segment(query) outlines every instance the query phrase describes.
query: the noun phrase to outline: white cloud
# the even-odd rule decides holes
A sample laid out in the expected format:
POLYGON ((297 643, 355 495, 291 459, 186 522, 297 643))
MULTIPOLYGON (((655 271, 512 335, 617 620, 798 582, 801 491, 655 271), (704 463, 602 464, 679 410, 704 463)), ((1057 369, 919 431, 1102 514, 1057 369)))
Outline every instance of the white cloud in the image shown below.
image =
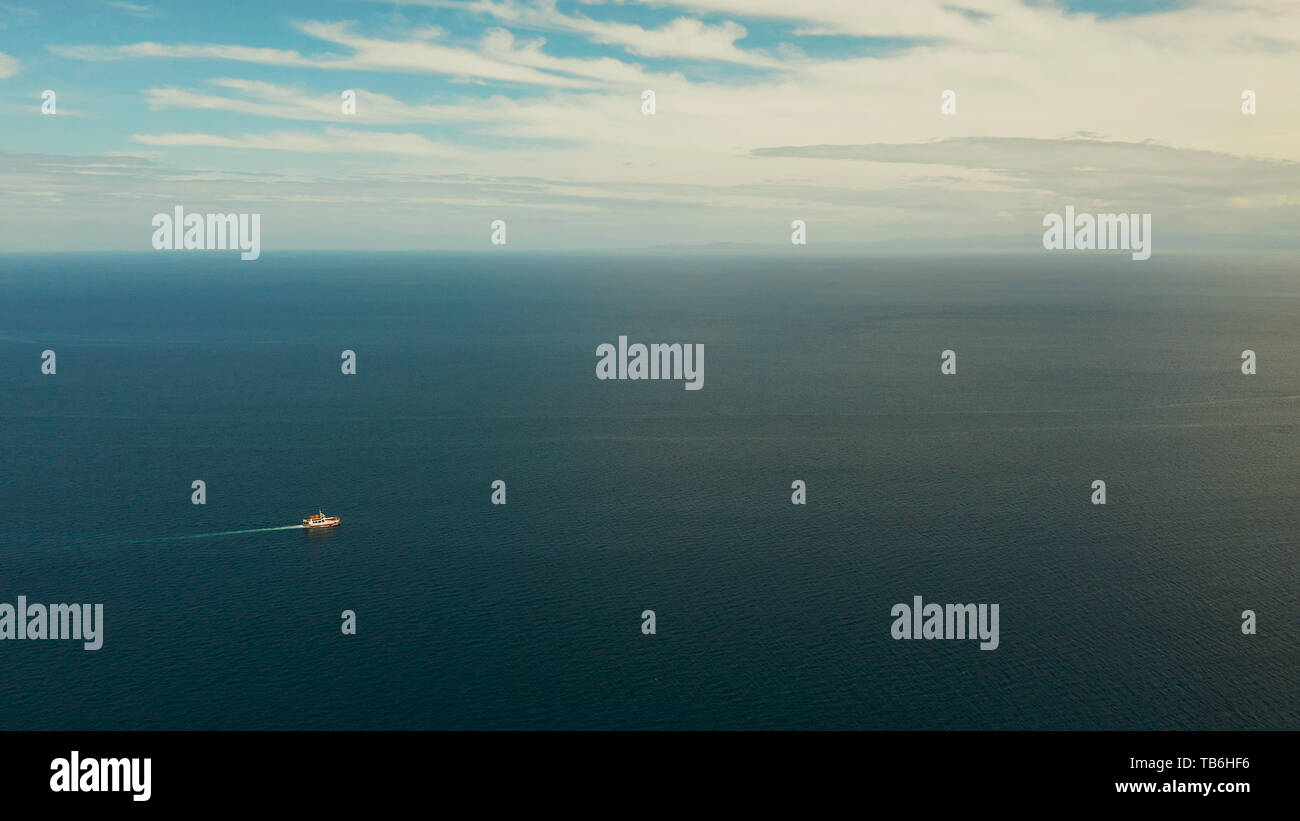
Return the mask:
POLYGON ((641 76, 614 60, 583 60, 546 57, 539 52, 540 43, 515 50, 508 34, 503 38, 499 32, 490 32, 481 51, 435 43, 436 31, 422 30, 418 39, 390 40, 356 35, 346 23, 306 22, 297 24, 298 29, 311 37, 349 49, 351 54, 306 56, 296 51, 225 44, 205 45, 172 45, 146 42, 110 47, 87 45, 50 47, 51 53, 72 59, 95 61, 148 58, 228 60, 294 68, 410 73, 433 73, 452 77, 568 89, 593 88, 609 84, 612 75, 626 79, 641 76), (559 74, 536 70, 539 65, 559 74))
POLYGON ((154 16, 154 11, 152 7, 147 5, 125 2, 111 1, 113 2, 106 2, 105 5, 136 17, 150 17, 154 16))
POLYGON ((323 135, 298 132, 276 132, 264 135, 250 134, 233 137, 202 133, 133 134, 131 140, 139 144, 162 147, 225 148, 339 154, 388 154, 422 157, 458 157, 462 152, 454 147, 434 142, 419 134, 358 131, 339 128, 327 128, 323 135))
POLYGON ((56 55, 73 59, 89 61, 104 61, 139 58, 190 59, 204 59, 227 60, 293 67, 340 68, 350 67, 340 58, 308 58, 295 51, 234 45, 172 45, 150 42, 141 42, 119 46, 100 46, 90 45, 68 46, 50 46, 49 50, 56 55))
POLYGON ((301 88, 235 78, 219 78, 209 81, 211 85, 242 96, 230 96, 177 88, 154 88, 143 91, 151 107, 227 111, 288 120, 337 122, 344 120, 361 124, 428 123, 488 123, 516 119, 512 112, 521 105, 504 97, 468 99, 453 103, 431 104, 408 104, 387 95, 363 88, 355 88, 357 107, 354 115, 342 116, 340 92, 336 90, 323 94, 309 92, 301 88))
POLYGON ((748 35, 745 27, 733 21, 710 24, 691 17, 679 17, 657 28, 647 28, 640 25, 596 20, 590 17, 566 15, 558 11, 553 0, 545 0, 534 5, 526 5, 510 0, 499 2, 480 0, 460 7, 487 15, 505 24, 580 33, 597 43, 619 46, 635 55, 660 58, 669 57, 730 63, 770 68, 781 68, 781 62, 760 52, 741 49, 735 43, 748 35))

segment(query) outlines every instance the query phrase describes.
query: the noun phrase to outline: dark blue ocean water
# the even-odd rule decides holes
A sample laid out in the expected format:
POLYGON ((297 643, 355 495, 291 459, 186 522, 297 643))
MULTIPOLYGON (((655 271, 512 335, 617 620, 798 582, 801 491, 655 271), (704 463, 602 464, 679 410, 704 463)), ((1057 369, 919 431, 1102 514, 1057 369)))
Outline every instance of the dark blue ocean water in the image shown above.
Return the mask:
POLYGON ((835 260, 796 256, 265 255, 253 264, 226 254, 0 257, 0 601, 103 602, 105 647, 88 653, 76 642, 0 641, 0 728, 1300 728, 1300 457, 1300 276, 1286 257, 1158 257, 1144 264, 1106 255, 835 260), (890 607, 917 594, 932 602, 999 602, 1001 647, 991 653, 968 641, 893 641, 890 607), (623 334, 635 341, 703 343, 706 386, 595 380, 596 347, 623 334), (144 540, 295 523, 319 507, 344 519, 334 532, 279 531, 168 541, 144 540), (507 481, 508 505, 489 504, 491 480, 507 481), (941 350, 957 351, 958 375, 940 375, 941 350), (1242 349, 1258 352, 1259 374, 1240 374, 1242 349), (792 480, 808 482, 808 506, 790 504, 792 480), (341 350, 357 351, 358 375, 340 374, 341 350), (1107 481, 1108 504, 1090 505, 1091 480, 1107 481), (1241 635, 1242 610, 1257 611, 1259 635, 1241 635), (358 635, 340 634, 342 610, 358 612, 358 635), (640 613, 656 610, 658 635, 642 636, 640 613), (192 480, 207 481, 207 505, 190 504, 192 480), (40 352, 56 351, 58 374, 40 374, 40 352))

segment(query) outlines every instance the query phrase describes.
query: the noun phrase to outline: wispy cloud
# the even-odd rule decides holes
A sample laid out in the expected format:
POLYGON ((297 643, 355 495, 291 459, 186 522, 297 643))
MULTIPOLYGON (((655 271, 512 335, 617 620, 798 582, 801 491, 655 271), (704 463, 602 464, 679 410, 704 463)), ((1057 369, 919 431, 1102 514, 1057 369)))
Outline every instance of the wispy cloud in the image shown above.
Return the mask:
MULTIPOLYGON (((143 91, 152 107, 227 111, 278 119, 337 122, 341 119, 341 97, 336 91, 325 94, 313 93, 300 87, 285 86, 266 82, 233 78, 216 78, 209 84, 233 94, 216 94, 181 88, 151 88, 143 91)), ((356 87, 356 114, 347 118, 361 124, 424 123, 478 123, 512 119, 510 111, 519 105, 506 98, 477 98, 449 104, 408 104, 385 94, 356 87)))
POLYGON ((736 44, 748 34, 745 26, 733 21, 711 24, 692 17, 678 17, 660 26, 644 26, 632 23, 603 21, 580 15, 567 15, 557 10, 554 0, 528 5, 510 0, 480 0, 469 3, 429 3, 474 11, 508 25, 578 33, 597 43, 622 47, 630 54, 648 57, 713 61, 768 68, 783 68, 783 62, 759 51, 742 49, 736 44))
MULTIPOLYGON (((1164 214, 1213 214, 1226 207, 1245 207, 1253 201, 1269 208, 1300 206, 1300 163, 1145 143, 1091 139, 957 138, 924 143, 791 146, 756 149, 755 156, 943 167, 945 173, 979 171, 991 172, 990 180, 1032 207, 1055 200, 1069 199, 1087 207, 1141 207, 1160 210, 1164 214)), ((943 181, 946 188, 955 177, 943 181)))
POLYGON ((387 154, 426 157, 458 157, 462 152, 454 147, 436 143, 419 134, 358 131, 339 128, 327 128, 322 135, 299 132, 277 132, 269 134, 249 134, 233 137, 199 133, 136 134, 130 138, 133 142, 145 145, 164 147, 183 147, 224 148, 356 155, 361 154, 387 154))
POLYGON ((425 36, 401 40, 367 37, 354 33, 348 24, 313 21, 296 24, 300 31, 322 41, 346 47, 350 53, 305 56, 297 51, 226 44, 194 45, 172 45, 148 42, 108 47, 88 45, 56 45, 49 48, 54 54, 73 59, 91 61, 134 59, 201 59, 246 62, 280 67, 406 73, 426 73, 507 83, 575 89, 600 87, 615 80, 636 81, 645 75, 614 59, 553 58, 541 53, 541 41, 517 46, 509 33, 499 29, 485 34, 480 51, 433 42, 425 36))
POLYGON ((155 12, 152 6, 127 2, 112 1, 110 2, 105 2, 105 5, 136 17, 147 18, 155 16, 155 12))
POLYGON ((234 45, 172 45, 150 42, 141 42, 133 44, 118 46, 78 45, 74 46, 55 45, 48 47, 52 54, 72 59, 88 61, 102 61, 132 59, 198 59, 227 60, 279 66, 325 68, 346 67, 341 59, 319 58, 307 58, 295 51, 234 45))

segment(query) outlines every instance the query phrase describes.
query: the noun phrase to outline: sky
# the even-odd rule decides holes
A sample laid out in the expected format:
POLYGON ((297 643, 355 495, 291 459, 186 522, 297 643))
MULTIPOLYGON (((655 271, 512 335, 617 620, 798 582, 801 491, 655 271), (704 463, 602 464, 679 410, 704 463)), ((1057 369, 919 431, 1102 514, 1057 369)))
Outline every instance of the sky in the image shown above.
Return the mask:
POLYGON ((1152 213, 1155 248, 1300 248, 1300 7, 1295 0, 1132 0, 667 0, 650 3, 609 0, 368 0, 129 2, 0 0, 0 252, 149 250, 154 213, 261 213, 263 250, 488 250, 493 220, 505 220, 510 250, 602 250, 743 244, 790 247, 791 221, 805 221, 809 248, 912 251, 1041 250, 1043 216, 1072 205, 1081 213, 1152 213), (45 91, 54 91, 56 114, 41 112, 45 91), (343 113, 342 94, 355 92, 356 113, 343 113), (955 94, 955 114, 942 112, 944 91, 955 94), (1242 111, 1246 90, 1254 91, 1255 114, 1242 111), (654 114, 644 113, 644 92, 654 92, 654 114))

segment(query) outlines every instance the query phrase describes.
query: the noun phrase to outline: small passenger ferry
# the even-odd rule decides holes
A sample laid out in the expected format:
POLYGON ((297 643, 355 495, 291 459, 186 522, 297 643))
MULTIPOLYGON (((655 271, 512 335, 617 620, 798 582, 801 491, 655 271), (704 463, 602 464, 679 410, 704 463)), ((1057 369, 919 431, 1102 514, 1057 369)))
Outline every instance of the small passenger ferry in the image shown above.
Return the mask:
POLYGON ((337 516, 327 517, 323 513, 318 511, 318 513, 302 520, 304 528, 321 528, 337 526, 341 523, 341 518, 337 516))

